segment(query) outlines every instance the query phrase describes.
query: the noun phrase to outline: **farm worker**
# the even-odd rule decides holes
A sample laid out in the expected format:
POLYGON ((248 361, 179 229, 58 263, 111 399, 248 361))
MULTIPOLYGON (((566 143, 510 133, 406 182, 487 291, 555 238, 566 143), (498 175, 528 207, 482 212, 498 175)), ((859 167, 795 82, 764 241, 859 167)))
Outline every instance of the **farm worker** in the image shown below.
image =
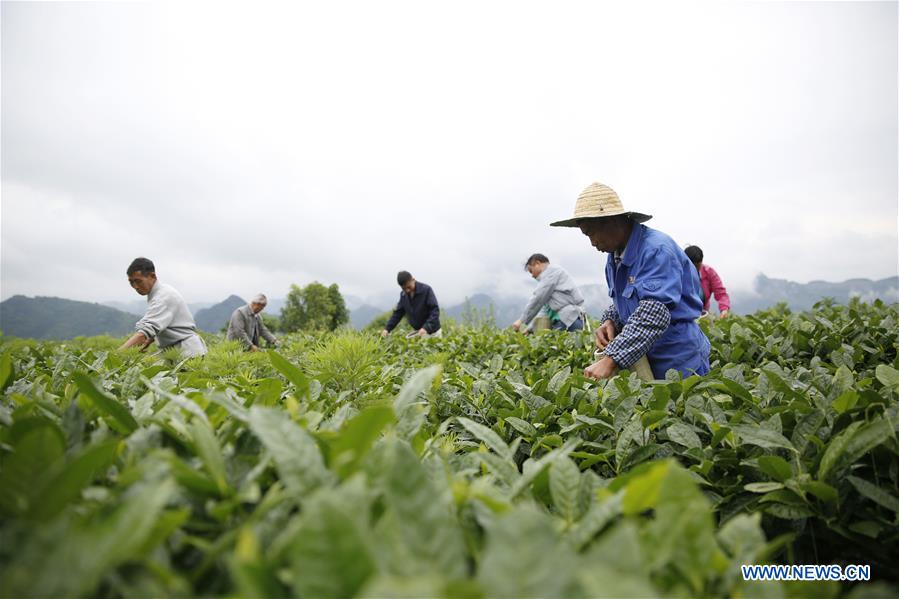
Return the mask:
POLYGON ((578 331, 584 329, 583 312, 584 298, 571 277, 563 268, 552 264, 544 254, 536 253, 527 258, 525 268, 533 278, 539 282, 520 318, 511 325, 513 329, 518 330, 532 321, 542 310, 550 319, 552 330, 578 331))
POLYGON ((609 378, 620 368, 630 368, 643 356, 647 356, 655 379, 663 379, 670 368, 684 375, 705 374, 709 371, 710 343, 696 323, 701 311, 698 273, 681 248, 667 235, 641 224, 650 219, 650 215, 625 210, 616 192, 601 183, 593 183, 582 192, 577 200, 573 218, 552 223, 552 226, 579 227, 598 251, 608 253, 605 269, 606 280, 613 303, 605 312, 595 334, 597 347, 604 352, 601 358, 584 370, 585 376, 598 379, 609 378))
POLYGON ((703 263, 704 256, 702 251, 698 246, 690 245, 684 251, 692 263, 699 273, 703 304, 703 311, 708 313, 710 306, 711 298, 713 294, 717 302, 721 317, 725 317, 729 314, 730 308, 730 300, 725 287, 718 273, 710 266, 703 263))
POLYGON ((397 325, 404 315, 419 337, 442 337, 442 332, 439 317, 439 307, 437 299, 432 288, 423 282, 418 282, 408 271, 400 271, 397 276, 397 282, 402 290, 397 306, 381 333, 382 337, 386 337, 397 325))
POLYGON ((260 336, 273 345, 277 345, 278 341, 269 331, 262 320, 260 314, 267 304, 267 297, 261 293, 253 297, 248 304, 236 309, 231 316, 227 332, 227 340, 238 340, 245 349, 254 352, 259 350, 259 340, 260 336))
POLYGON ((142 351, 156 340, 161 351, 176 346, 185 358, 206 355, 207 349, 202 338, 198 335, 195 322, 184 299, 172 286, 158 281, 153 261, 142 257, 132 261, 126 272, 130 285, 140 295, 147 296, 148 306, 146 313, 135 325, 136 333, 125 342, 119 349, 124 349, 135 346, 140 347, 142 351))

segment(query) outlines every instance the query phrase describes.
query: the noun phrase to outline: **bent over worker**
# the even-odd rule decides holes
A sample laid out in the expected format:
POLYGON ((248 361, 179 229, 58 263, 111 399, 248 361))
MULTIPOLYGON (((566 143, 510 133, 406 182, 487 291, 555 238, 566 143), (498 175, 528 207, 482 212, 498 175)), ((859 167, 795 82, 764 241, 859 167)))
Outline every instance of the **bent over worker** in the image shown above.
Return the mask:
POLYGON ((571 276, 561 267, 552 264, 544 254, 536 253, 529 257, 525 264, 526 271, 539 283, 520 318, 511 325, 513 329, 519 330, 522 325, 527 325, 542 311, 550 318, 552 330, 578 331, 583 329, 583 310, 584 298, 571 276))
POLYGON ((400 271, 397 276, 397 282, 402 290, 398 303, 381 334, 386 337, 398 324, 405 315, 418 336, 425 337, 442 337, 439 315, 439 306, 433 290, 429 285, 418 281, 407 271, 400 271))
POLYGON ((259 342, 260 336, 273 345, 277 345, 278 341, 269 331, 261 318, 260 314, 267 304, 267 297, 261 293, 253 297, 248 304, 237 309, 233 312, 229 322, 227 333, 227 340, 237 340, 248 351, 259 351, 259 342))
POLYGON ((620 368, 631 368, 643 355, 648 357, 654 378, 663 380, 668 369, 675 369, 684 376, 709 373, 710 343, 696 323, 702 308, 698 274, 684 252, 668 235, 642 224, 650 219, 650 215, 625 210, 616 192, 604 184, 593 183, 578 196, 573 218, 556 222, 552 226, 579 227, 598 251, 608 253, 605 270, 605 276, 613 303, 602 316, 602 324, 596 331, 596 344, 605 353, 599 360, 585 369, 585 376, 598 379, 611 377, 620 368))
POLYGON ((177 347, 185 358, 205 355, 207 351, 205 343, 197 332, 196 325, 187 305, 180 293, 170 285, 158 281, 153 261, 142 257, 132 261, 126 272, 130 285, 140 295, 147 297, 148 305, 146 313, 135 325, 136 333, 125 342, 119 349, 124 349, 134 346, 140 347, 142 351, 155 341, 161 350, 177 347))
POLYGON ((699 274, 703 302, 703 312, 709 312, 712 295, 716 299, 721 317, 726 317, 730 310, 730 299, 726 289, 720 277, 715 269, 704 263, 704 253, 698 246, 692 245, 685 248, 685 253, 693 264, 699 274))

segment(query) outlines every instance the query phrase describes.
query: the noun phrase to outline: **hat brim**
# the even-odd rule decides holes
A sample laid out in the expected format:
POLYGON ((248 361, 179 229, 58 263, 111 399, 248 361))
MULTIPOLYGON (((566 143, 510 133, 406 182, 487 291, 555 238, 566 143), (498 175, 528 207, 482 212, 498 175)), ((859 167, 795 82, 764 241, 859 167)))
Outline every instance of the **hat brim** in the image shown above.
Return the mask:
MULTIPOLYGON (((621 215, 607 215, 609 216, 587 217, 578 217, 554 222, 549 224, 550 226, 561 227, 577 227, 582 221, 603 219, 621 215)), ((651 219, 652 215, 635 212, 628 212, 623 214, 628 216, 637 223, 642 223, 651 219)))

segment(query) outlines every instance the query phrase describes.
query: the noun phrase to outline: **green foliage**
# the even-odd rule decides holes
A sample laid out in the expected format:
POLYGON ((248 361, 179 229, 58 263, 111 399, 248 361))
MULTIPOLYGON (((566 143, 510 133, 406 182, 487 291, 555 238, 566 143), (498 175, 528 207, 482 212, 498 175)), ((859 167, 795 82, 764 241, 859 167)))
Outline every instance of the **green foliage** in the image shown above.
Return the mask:
POLYGON ((262 313, 260 315, 263 323, 268 330, 273 333, 282 331, 281 319, 279 317, 268 314, 262 313))
POLYGON ((0 358, 0 393, 7 388, 13 381, 15 377, 15 373, 10 353, 4 353, 0 358))
POLYGON ((466 297, 464 301, 460 318, 461 324, 464 326, 476 328, 487 328, 496 327, 496 322, 495 309, 492 303, 485 307, 477 307, 466 297))
POLYGON ((381 380, 379 367, 384 357, 383 345, 374 336, 357 334, 351 331, 342 331, 323 337, 320 344, 307 353, 305 359, 309 372, 324 385, 330 384, 340 391, 365 390, 377 385, 381 380))
POLYGON ((285 332, 294 332, 299 330, 306 321, 306 311, 303 294, 303 288, 295 284, 292 284, 281 310, 281 317, 282 327, 285 332))
POLYGON ((350 313, 340 292, 337 284, 333 284, 328 287, 328 296, 332 309, 331 320, 329 326, 329 330, 335 330, 339 327, 350 322, 350 313))
MULTIPOLYGON (((877 579, 896 585, 899 512, 899 357, 899 307, 853 302, 848 307, 824 303, 808 313, 774 310, 702 324, 714 344, 711 373, 645 384, 627 372, 599 384, 580 374, 593 355, 589 334, 548 333, 536 336, 472 327, 454 328, 438 340, 350 332, 288 335, 277 352, 243 353, 235 343, 210 337, 207 357, 183 363, 148 354, 116 353, 117 340, 99 338, 59 344, 0 339, 0 596, 117 596, 384 597, 794 596, 791 584, 743 582, 739 567, 752 562, 870 564, 877 579)), ((831 596, 850 587, 817 585, 813 592, 831 596)))
POLYGON ((0 328, 5 334, 23 338, 46 339, 69 339, 85 335, 124 335, 132 331, 139 317, 104 305, 52 297, 28 297, 16 295, 0 303, 0 328))
MULTIPOLYGON (((374 332, 379 332, 385 329, 387 323, 393 313, 393 310, 388 310, 372 319, 363 329, 363 331, 374 332)), ((403 327, 404 320, 398 327, 403 327)), ((407 323, 405 327, 409 327, 407 323)))
POLYGON ((317 282, 313 282, 304 287, 292 285, 281 312, 281 327, 285 332, 308 331, 316 332, 325 331, 332 331, 349 322, 349 312, 337 285, 333 284, 327 287, 317 282))

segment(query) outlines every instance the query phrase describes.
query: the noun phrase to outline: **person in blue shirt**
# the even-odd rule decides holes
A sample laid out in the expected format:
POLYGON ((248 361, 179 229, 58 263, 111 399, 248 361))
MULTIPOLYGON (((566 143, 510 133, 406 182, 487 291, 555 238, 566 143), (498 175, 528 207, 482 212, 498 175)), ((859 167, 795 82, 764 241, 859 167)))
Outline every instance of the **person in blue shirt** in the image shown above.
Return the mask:
POLYGON ((579 227, 598 251, 608 253, 605 269, 605 276, 613 303, 605 312, 595 334, 597 347, 604 352, 602 357, 584 370, 585 376, 598 379, 609 378, 621 368, 631 368, 644 354, 648 359, 655 379, 664 379, 667 371, 672 368, 685 376, 708 373, 710 344, 696 322, 702 311, 700 284, 697 272, 683 251, 668 235, 642 224, 650 219, 650 215, 626 211, 614 190, 600 183, 592 183, 577 199, 574 218, 552 223, 552 226, 579 227))
POLYGON ((437 299, 432 288, 425 283, 416 281, 408 271, 400 271, 397 276, 397 281, 402 290, 397 306, 381 334, 385 337, 393 330, 404 316, 418 335, 424 337, 438 337, 442 336, 439 314, 439 307, 437 299))

